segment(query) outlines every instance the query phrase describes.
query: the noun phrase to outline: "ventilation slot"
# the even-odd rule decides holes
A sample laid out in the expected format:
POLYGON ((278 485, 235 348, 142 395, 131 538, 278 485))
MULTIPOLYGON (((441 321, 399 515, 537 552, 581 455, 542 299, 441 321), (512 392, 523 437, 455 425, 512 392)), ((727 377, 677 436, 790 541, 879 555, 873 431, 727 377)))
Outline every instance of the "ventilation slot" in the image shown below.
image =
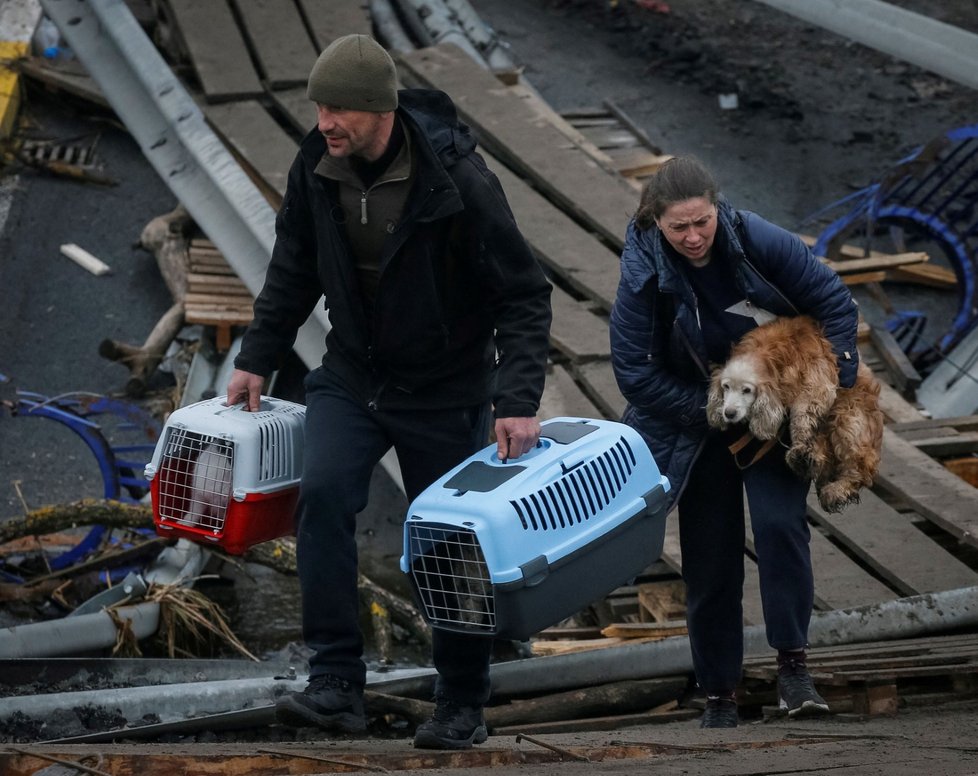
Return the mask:
POLYGON ((510 502, 523 529, 529 531, 545 531, 571 527, 590 519, 612 504, 616 496, 623 491, 637 463, 635 455, 624 438, 620 438, 611 448, 595 458, 574 468, 541 490, 510 502))
POLYGON ((290 429, 282 418, 271 418, 260 426, 259 470, 259 480, 264 481, 271 481, 291 476, 291 459, 292 447, 290 443, 290 429))

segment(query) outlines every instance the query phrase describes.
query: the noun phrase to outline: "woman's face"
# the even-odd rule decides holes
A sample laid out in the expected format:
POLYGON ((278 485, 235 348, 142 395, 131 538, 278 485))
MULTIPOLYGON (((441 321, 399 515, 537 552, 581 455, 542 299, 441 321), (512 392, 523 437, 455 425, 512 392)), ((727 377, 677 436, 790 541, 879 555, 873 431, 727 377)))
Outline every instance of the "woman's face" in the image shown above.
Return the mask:
POLYGON ((708 263, 717 228, 717 207, 706 197, 698 197, 672 203, 655 222, 671 246, 695 266, 700 266, 708 263))

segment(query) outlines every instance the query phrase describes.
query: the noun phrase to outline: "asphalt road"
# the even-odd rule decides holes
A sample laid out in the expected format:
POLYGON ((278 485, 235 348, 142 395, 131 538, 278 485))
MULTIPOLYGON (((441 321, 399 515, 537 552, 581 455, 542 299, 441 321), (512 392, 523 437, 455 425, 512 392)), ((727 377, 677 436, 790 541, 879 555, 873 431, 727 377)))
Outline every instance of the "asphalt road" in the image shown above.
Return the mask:
MULTIPOLYGON (((104 337, 140 344, 171 302, 152 255, 137 246, 141 230, 149 220, 174 208, 176 200, 145 159, 129 134, 97 116, 84 113, 32 90, 23 109, 21 138, 87 146, 93 142, 104 173, 118 184, 106 187, 52 176, 32 169, 5 169, 0 185, 0 341, 0 370, 11 382, 0 389, 8 399, 14 387, 50 396, 73 392, 120 394, 127 379, 127 369, 98 356, 98 345, 104 337), (75 243, 110 266, 112 272, 96 277, 60 253, 61 244, 75 243)), ((103 494, 94 456, 66 426, 46 419, 16 418, 0 412, 0 520, 40 506, 103 494)))

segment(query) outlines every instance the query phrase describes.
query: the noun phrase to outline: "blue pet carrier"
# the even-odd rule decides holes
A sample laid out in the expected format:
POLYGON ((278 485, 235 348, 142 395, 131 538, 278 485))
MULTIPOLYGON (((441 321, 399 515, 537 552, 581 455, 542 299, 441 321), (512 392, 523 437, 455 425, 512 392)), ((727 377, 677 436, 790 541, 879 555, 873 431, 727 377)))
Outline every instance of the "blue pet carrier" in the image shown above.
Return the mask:
POLYGON ((539 446, 519 459, 500 462, 494 444, 472 456, 425 490, 411 505, 405 525, 401 570, 408 574, 425 618, 434 628, 522 640, 580 610, 634 577, 660 556, 665 530, 665 495, 669 487, 641 437, 632 428, 616 422, 574 418, 556 418, 543 423, 539 446))

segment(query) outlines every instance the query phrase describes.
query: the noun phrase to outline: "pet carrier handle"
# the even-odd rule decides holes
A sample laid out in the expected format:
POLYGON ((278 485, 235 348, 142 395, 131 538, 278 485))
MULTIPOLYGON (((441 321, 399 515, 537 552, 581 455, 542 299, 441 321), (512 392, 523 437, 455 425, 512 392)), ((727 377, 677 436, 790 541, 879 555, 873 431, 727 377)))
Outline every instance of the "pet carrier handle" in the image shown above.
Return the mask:
POLYGON ((508 458, 500 459, 497 452, 493 452, 490 458, 490 463, 504 465, 517 464, 522 465, 533 458, 538 456, 545 452, 552 444, 550 440, 541 437, 533 448, 517 458, 508 458))
MULTIPOLYGON (((220 414, 226 411, 228 412, 238 410, 247 412, 247 402, 240 402, 233 404, 227 404, 227 396, 224 397, 224 406, 227 410, 221 410, 214 414, 220 414)), ((273 411, 274 407, 272 403, 268 401, 266 397, 262 396, 260 399, 259 407, 256 412, 266 412, 273 411)))

